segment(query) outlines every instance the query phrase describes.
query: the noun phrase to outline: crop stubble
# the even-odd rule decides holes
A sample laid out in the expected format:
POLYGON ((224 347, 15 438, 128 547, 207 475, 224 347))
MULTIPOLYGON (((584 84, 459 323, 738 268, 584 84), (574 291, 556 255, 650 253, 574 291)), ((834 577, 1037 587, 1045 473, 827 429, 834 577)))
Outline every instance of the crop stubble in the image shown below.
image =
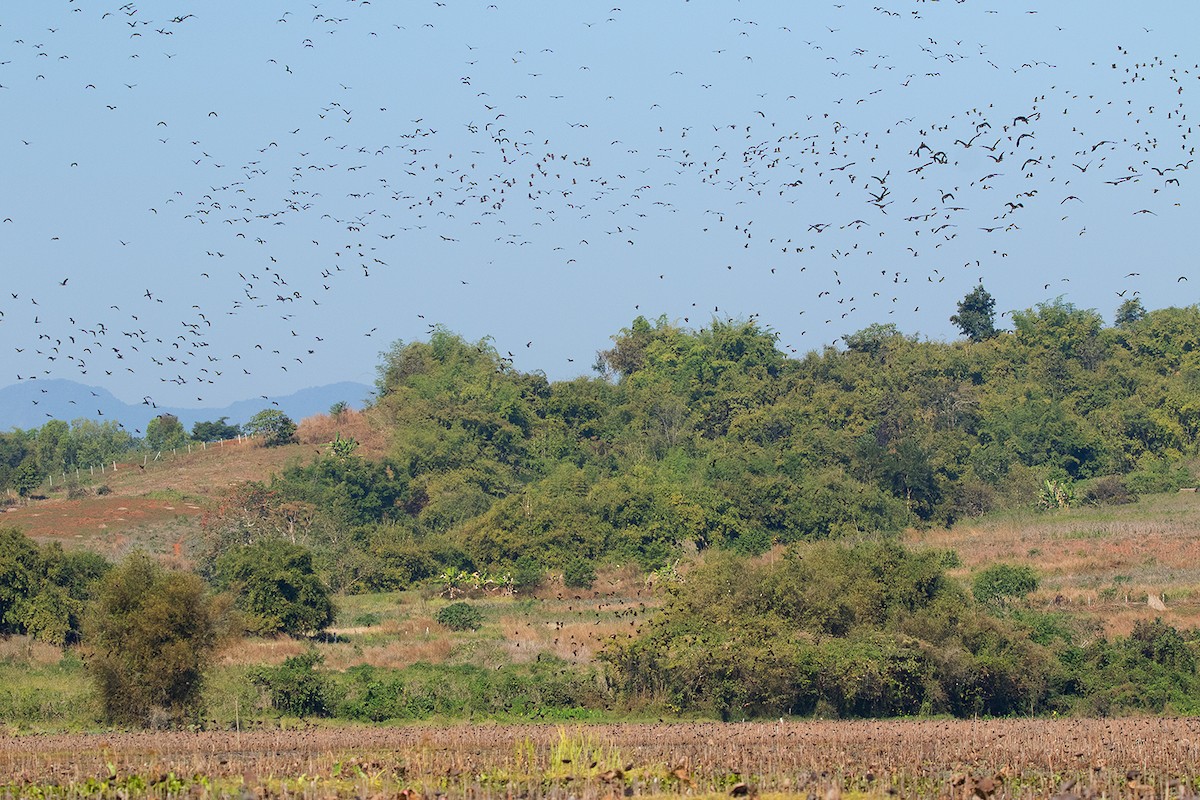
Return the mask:
POLYGON ((27 736, 0 739, 0 796, 52 795, 72 797, 94 796, 98 781, 119 776, 107 786, 123 788, 122 798, 171 795, 265 797, 407 797, 406 790, 425 797, 473 798, 514 797, 579 798, 744 792, 834 798, 847 794, 911 797, 1038 797, 1059 796, 1155 797, 1192 796, 1200 770, 1200 719, 1135 718, 1102 720, 897 721, 619 724, 576 726, 472 724, 451 726, 322 728, 187 733, 177 732, 27 736), (578 764, 561 756, 573 751, 578 764))

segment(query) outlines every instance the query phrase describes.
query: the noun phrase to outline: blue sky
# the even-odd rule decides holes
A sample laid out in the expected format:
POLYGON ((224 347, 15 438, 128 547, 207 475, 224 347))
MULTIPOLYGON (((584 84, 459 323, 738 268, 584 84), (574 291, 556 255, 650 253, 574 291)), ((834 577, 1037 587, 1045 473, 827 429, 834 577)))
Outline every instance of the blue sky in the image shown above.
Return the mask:
POLYGON ((754 319, 778 333, 780 347, 797 356, 878 321, 927 338, 952 339, 955 303, 981 279, 1005 312, 1058 297, 1110 316, 1123 297, 1139 296, 1148 308, 1195 303, 1197 225, 1192 100, 1200 91, 1196 3, 966 2, 509 2, 131 3, 51 0, 8 4, 0 18, 0 384, 55 376, 103 386, 125 400, 199 407, 342 380, 373 381, 380 351, 441 324, 471 339, 487 337, 522 370, 542 370, 553 380, 588 374, 597 350, 638 314, 699 328, 714 318, 754 319))

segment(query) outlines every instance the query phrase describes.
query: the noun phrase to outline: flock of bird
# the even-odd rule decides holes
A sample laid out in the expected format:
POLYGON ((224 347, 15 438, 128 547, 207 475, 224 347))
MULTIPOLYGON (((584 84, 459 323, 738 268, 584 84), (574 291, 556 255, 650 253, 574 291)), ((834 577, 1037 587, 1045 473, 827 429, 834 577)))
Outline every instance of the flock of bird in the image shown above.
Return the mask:
POLYGON ((605 338, 640 313, 697 328, 718 317, 759 320, 791 354, 820 346, 877 321, 943 330, 957 300, 979 282, 1024 304, 1101 285, 1113 304, 1136 296, 1157 269, 1181 292, 1191 269, 1178 251, 1196 152, 1186 101, 1200 88, 1197 60, 1164 50, 1153 28, 1112 30, 1112 41, 1083 41, 1042 13, 974 0, 894 0, 873 6, 743 3, 713 9, 683 0, 652 11, 584 2, 550 10, 506 2, 440 0, 397 6, 342 0, 276 8, 56 0, 0 25, 0 146, 5 154, 0 231, 7 287, 0 299, 1 363, 16 382, 63 376, 155 402, 198 403, 248 387, 307 386, 359 359, 361 372, 394 338, 417 339, 439 322, 464 333, 493 334, 506 360, 558 376, 582 373, 605 338), (1148 263, 1086 264, 1098 250, 1144 253, 1148 263))

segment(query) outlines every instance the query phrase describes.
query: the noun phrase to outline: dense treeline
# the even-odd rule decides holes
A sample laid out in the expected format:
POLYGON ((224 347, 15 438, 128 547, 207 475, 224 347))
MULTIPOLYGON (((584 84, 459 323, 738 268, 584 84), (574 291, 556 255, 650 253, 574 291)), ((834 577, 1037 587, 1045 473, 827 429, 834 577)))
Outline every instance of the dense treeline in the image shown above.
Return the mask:
POLYGON ((656 568, 690 550, 716 547, 754 554, 776 544, 900 530, 911 525, 951 524, 964 517, 1017 506, 1129 501, 1140 493, 1172 490, 1192 480, 1185 465, 1200 435, 1200 309, 1124 310, 1120 324, 1105 328, 1099 315, 1059 300, 1014 314, 1012 333, 972 326, 965 342, 925 342, 878 324, 845 338, 845 347, 786 358, 772 333, 751 322, 715 322, 698 332, 638 317, 597 359, 598 377, 551 383, 538 373, 517 372, 487 340, 473 343, 440 328, 426 342, 398 343, 383 356, 373 417, 391 439, 385 459, 367 462, 347 447, 280 475, 270 486, 241 487, 209 524, 212 553, 225 543, 273 531, 315 548, 321 568, 335 585, 348 590, 401 587, 449 568, 503 570, 527 575, 530 561, 557 569, 576 558, 656 568))

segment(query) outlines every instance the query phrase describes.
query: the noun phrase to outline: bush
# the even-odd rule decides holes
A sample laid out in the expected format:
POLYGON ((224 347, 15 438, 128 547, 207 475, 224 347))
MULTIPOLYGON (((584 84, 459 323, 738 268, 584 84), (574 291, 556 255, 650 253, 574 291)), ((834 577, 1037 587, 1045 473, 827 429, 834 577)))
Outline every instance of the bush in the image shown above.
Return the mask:
POLYGON ((1148 454, 1139 460, 1138 468, 1126 476, 1125 482, 1129 489, 1137 494, 1146 494, 1172 492, 1191 484, 1191 474, 1186 466, 1168 459, 1157 457, 1148 454))
POLYGON ((545 579, 545 569, 535 560, 526 555, 517 559, 511 574, 514 588, 521 589, 537 589, 545 579))
POLYGON ((250 419, 243 427, 244 433, 254 436, 260 435, 264 437, 264 444, 269 447, 285 445, 291 443, 296 440, 297 425, 292 419, 278 409, 264 409, 250 419))
POLYGON ((565 586, 572 588, 591 588, 597 576, 594 568, 590 560, 582 558, 574 558, 565 565, 563 576, 565 586))
POLYGON ((1098 478, 1089 485, 1084 494, 1085 502, 1095 505, 1118 505, 1136 502, 1138 498, 1136 494, 1130 491, 1122 477, 1113 475, 1098 478))
POLYGON ((295 636, 316 634, 332 624, 336 614, 329 590, 314 571, 311 554, 306 548, 280 540, 266 540, 225 552, 216 562, 216 582, 219 587, 231 591, 236 597, 236 604, 247 616, 248 629, 260 634, 284 633, 295 636))
POLYGON ((278 667, 260 667, 251 674, 251 682, 269 693, 271 706, 281 712, 298 716, 327 716, 335 704, 333 687, 327 675, 316 670, 324 658, 313 648, 307 652, 287 659, 278 667))
POLYGON ((202 711, 201 691, 205 671, 211 662, 217 639, 217 612, 200 579, 192 574, 168 571, 143 553, 134 553, 102 580, 97 599, 90 608, 84 627, 84 643, 88 651, 87 666, 95 682, 107 719, 114 723, 147 726, 163 720, 176 725, 198 718, 202 711))
POLYGON ((482 626, 483 616, 479 610, 464 602, 457 602, 444 607, 438 611, 435 617, 436 622, 454 631, 472 631, 477 630, 482 626))
POLYGON ((1008 598, 1022 597, 1038 589, 1038 581, 1035 570, 1027 565, 996 564, 987 568, 975 575, 972 584, 972 592, 977 601, 988 604, 1001 603, 1008 598))

